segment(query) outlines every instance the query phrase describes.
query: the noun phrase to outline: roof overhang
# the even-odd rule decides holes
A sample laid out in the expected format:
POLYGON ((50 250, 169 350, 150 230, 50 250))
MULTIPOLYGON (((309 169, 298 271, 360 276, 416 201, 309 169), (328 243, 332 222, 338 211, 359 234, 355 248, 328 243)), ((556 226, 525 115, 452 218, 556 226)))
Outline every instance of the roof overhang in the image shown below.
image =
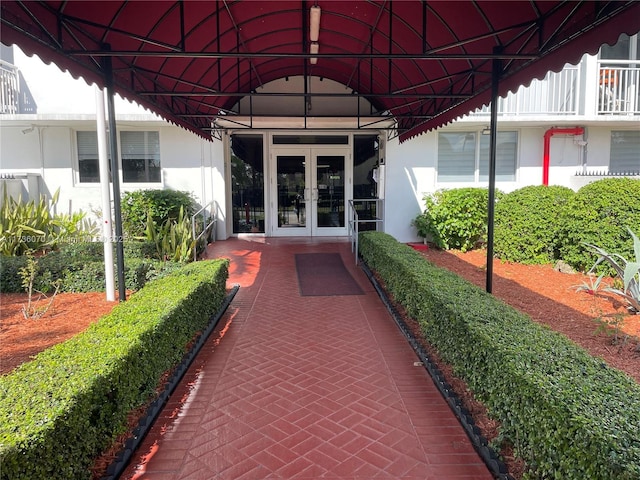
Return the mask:
POLYGON ((288 129, 339 130, 388 130, 394 128, 396 121, 394 117, 368 117, 364 118, 354 117, 316 117, 312 116, 302 117, 257 116, 236 115, 232 116, 220 116, 215 119, 213 128, 230 129, 288 129))
MULTIPOLYGON (((215 122, 224 121, 237 114, 233 109, 243 95, 260 95, 261 87, 275 80, 296 75, 324 77, 346 86, 351 93, 366 98, 374 108, 373 116, 389 113, 395 118, 401 141, 437 127, 490 102, 492 62, 500 59, 500 96, 569 63, 577 63, 584 53, 595 54, 603 43, 614 44, 622 33, 632 35, 640 31, 640 1, 456 1, 259 1, 222 0, 205 2, 169 0, 156 2, 118 1, 3 1, 0 5, 0 38, 4 44, 17 44, 24 50, 103 87, 112 80, 113 89, 127 99, 134 100, 172 122, 208 138, 215 122), (311 6, 321 7, 318 38, 311 39, 311 6)), ((308 111, 303 113, 304 122, 314 121, 308 111)), ((304 98, 310 91, 291 92, 304 98)))

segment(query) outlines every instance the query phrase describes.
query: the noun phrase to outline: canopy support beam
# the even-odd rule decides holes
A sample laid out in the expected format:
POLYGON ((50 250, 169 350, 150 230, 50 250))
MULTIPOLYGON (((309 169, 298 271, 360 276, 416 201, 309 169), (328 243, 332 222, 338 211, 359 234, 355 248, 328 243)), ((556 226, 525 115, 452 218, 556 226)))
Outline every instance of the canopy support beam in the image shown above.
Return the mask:
POLYGON ((488 207, 487 230, 487 245, 486 278, 486 292, 492 293, 494 242, 494 221, 496 170, 497 130, 498 100, 498 96, 499 82, 502 71, 502 60, 496 55, 500 53, 501 47, 495 47, 493 53, 497 53, 492 62, 492 73, 490 113, 490 134, 489 169, 488 207))
MULTIPOLYGON (((117 136, 115 116, 113 71, 111 57, 107 56, 104 60, 104 70, 107 95, 107 109, 111 163, 111 173, 113 193, 115 235, 116 253, 117 273, 119 297, 119 301, 122 302, 126 300, 126 289, 124 271, 124 259, 123 236, 119 175, 118 159, 117 136)), ((104 49, 111 48, 107 44, 104 49)))

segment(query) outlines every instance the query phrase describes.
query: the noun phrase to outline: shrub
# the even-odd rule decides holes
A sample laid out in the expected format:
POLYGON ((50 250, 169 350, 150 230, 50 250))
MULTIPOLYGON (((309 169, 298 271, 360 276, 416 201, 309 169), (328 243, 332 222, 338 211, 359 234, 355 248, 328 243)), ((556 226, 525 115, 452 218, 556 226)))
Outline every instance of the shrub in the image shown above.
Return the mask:
POLYGON ((158 254, 156 249, 156 245, 152 242, 148 241, 124 241, 124 254, 126 258, 136 258, 157 259, 161 259, 158 254))
MULTIPOLYGON (((629 237, 627 228, 636 229, 640 222, 640 180, 625 178, 608 178, 585 185, 570 199, 559 220, 561 227, 559 234, 561 238, 560 256, 565 261, 578 270, 586 271, 596 262, 598 255, 587 248, 585 244, 595 245, 609 252, 615 252, 626 258, 634 256, 633 243, 629 237)), ((607 273, 616 274, 611 269, 607 273)))
POLYGON ((501 434, 514 445, 517 454, 527 461, 529 478, 628 480, 640 478, 640 386, 630 378, 593 357, 561 335, 533 322, 530 318, 505 304, 455 274, 432 265, 411 248, 380 232, 365 232, 360 235, 359 245, 360 253, 369 266, 378 273, 393 296, 420 325, 424 335, 485 405, 492 416, 501 422, 501 434))
POLYGON ((207 325, 210 315, 220 307, 224 299, 228 260, 217 260, 189 264, 169 276, 151 283, 84 332, 37 355, 34 360, 21 366, 8 375, 0 377, 0 479, 79 479, 91 477, 88 468, 96 455, 124 430, 128 413, 151 398, 163 373, 173 368, 180 362, 191 339, 207 325))
POLYGON ((154 189, 150 190, 141 190, 124 193, 121 205, 124 236, 144 238, 149 214, 157 225, 162 225, 169 220, 177 220, 181 207, 183 208, 185 217, 189 217, 195 213, 196 209, 195 202, 190 193, 166 189, 154 189))
MULTIPOLYGON (((65 257, 73 261, 78 260, 95 261, 99 259, 103 259, 104 253, 104 247, 102 242, 74 242, 64 244, 59 248, 59 252, 65 257)), ((128 240, 123 242, 124 258, 139 259, 145 258, 150 259, 160 259, 157 253, 155 244, 153 242, 128 240)), ((116 246, 114 243, 114 259, 116 254, 115 252, 116 246)))
POLYGON ((0 255, 0 292, 5 293, 20 293, 24 292, 22 285, 22 281, 19 273, 21 269, 25 267, 27 263, 27 257, 23 256, 12 256, 0 255))
POLYGON ((459 249, 464 251, 476 248, 479 244, 486 242, 487 228, 487 216, 488 190, 483 188, 460 188, 448 190, 440 190, 424 197, 426 207, 423 213, 416 218, 413 223, 418 227, 419 234, 431 241, 440 249, 459 249))
POLYGON ((71 261, 91 261, 103 258, 103 243, 99 242, 73 242, 71 243, 66 243, 60 246, 58 250, 61 256, 70 260, 71 261))
MULTIPOLYGON (((82 268, 70 270, 65 270, 63 273, 60 291, 67 292, 80 292, 105 291, 105 269, 103 261, 92 261, 82 265, 82 268)), ((139 290, 145 286, 151 280, 162 277, 178 268, 180 264, 173 262, 164 262, 156 260, 142 259, 126 259, 124 273, 125 279, 125 288, 128 290, 139 290)), ((119 286, 117 276, 115 281, 116 288, 119 286)))
POLYGON ((93 237, 97 232, 97 227, 95 223, 87 219, 85 213, 81 212, 52 215, 51 211, 58 201, 59 189, 49 201, 43 194, 38 201, 34 200, 23 202, 8 196, 5 189, 2 207, 0 207, 0 253, 4 255, 22 255, 30 251, 52 248, 63 242, 70 241, 80 238, 93 237))
MULTIPOLYGON (((38 259, 38 272, 33 287, 40 291, 45 291, 53 281, 60 280, 60 292, 79 292, 104 291, 105 285, 103 251, 103 244, 98 242, 65 243, 59 250, 50 252, 38 259)), ((150 280, 161 277, 174 270, 180 266, 175 262, 163 262, 150 257, 157 256, 155 244, 148 242, 124 242, 125 258, 125 281, 127 290, 139 290, 150 280)), ((24 293, 18 271, 26 265, 26 260, 16 257, 0 256, 0 293, 24 293)))
POLYGON ((169 219, 161 225, 159 225, 153 221, 150 214, 147 220, 146 232, 147 240, 155 245, 158 256, 163 259, 168 260, 185 263, 193 260, 193 254, 196 243, 193 236, 193 232, 191 223, 188 217, 184 216, 183 208, 181 206, 177 220, 169 219))
POLYGON ((561 226, 558 220, 567 203, 574 194, 573 190, 560 186, 541 186, 528 186, 502 196, 495 209, 495 232, 494 249, 496 256, 504 260, 528 264, 551 263, 556 259, 559 246, 557 244, 559 231, 561 226))
MULTIPOLYGON (((586 245, 593 251, 600 256, 592 269, 596 268, 599 263, 606 262, 610 267, 614 269, 619 280, 623 288, 607 287, 603 290, 620 297, 631 313, 640 313, 640 240, 636 234, 630 229, 628 229, 634 244, 635 258, 632 260, 628 260, 620 255, 607 252, 595 245, 586 245)), ((598 284, 602 278, 602 274, 597 280, 598 284)), ((585 288, 578 287, 580 290, 585 288)), ((595 292, 596 288, 591 291, 595 292)))

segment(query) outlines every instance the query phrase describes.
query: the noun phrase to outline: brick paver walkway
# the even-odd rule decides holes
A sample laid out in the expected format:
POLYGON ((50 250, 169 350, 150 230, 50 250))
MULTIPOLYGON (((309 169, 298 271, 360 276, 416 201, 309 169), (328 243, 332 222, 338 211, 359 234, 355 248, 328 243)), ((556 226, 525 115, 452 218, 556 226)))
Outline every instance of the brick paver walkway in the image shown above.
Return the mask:
POLYGON ((208 248, 208 256, 226 256, 232 259, 230 282, 242 285, 218 329, 213 333, 151 431, 122 479, 318 479, 492 479, 489 473, 423 367, 413 366, 417 359, 362 272, 355 266, 349 245, 345 240, 281 239, 268 238, 252 240, 232 239, 215 243, 208 248), (293 254, 303 252, 338 252, 366 295, 323 297, 300 297, 293 254))

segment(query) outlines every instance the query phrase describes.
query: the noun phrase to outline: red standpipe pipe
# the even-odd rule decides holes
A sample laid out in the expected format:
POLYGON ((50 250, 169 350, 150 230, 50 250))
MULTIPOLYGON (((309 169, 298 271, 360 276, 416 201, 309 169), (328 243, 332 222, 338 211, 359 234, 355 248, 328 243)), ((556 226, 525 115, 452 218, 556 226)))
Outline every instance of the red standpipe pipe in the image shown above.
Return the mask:
POLYGON ((544 137, 543 169, 543 185, 548 186, 549 180, 550 156, 550 140, 552 136, 556 134, 577 135, 584 135, 584 127, 560 128, 552 127, 545 132, 544 137))

